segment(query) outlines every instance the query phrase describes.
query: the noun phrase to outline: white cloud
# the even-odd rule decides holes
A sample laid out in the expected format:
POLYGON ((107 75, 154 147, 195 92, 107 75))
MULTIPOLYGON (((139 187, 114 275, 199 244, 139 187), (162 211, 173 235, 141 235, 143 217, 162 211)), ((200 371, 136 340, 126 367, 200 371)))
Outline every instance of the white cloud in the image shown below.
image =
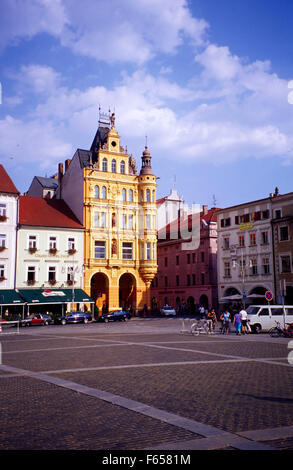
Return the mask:
POLYGON ((60 35, 67 22, 66 15, 62 0, 28 0, 24 2, 17 0, 1 0, 0 31, 1 29, 0 46, 0 50, 4 48, 8 45, 14 45, 18 43, 20 39, 30 39, 39 33, 45 32, 55 36, 60 35))
POLYGON ((60 74, 50 67, 36 64, 32 64, 30 65, 22 66, 19 73, 15 77, 23 87, 28 88, 28 87, 34 92, 38 94, 46 94, 44 95, 52 94, 59 87, 61 80, 60 74))
POLYGON ((0 48, 15 43, 21 38, 29 39, 40 33, 44 32, 59 38, 62 45, 69 47, 76 53, 111 63, 115 62, 144 63, 160 52, 167 54, 174 53, 187 37, 193 44, 198 45, 203 44, 208 24, 203 20, 192 17, 186 0, 110 0, 64 0, 27 0, 23 3, 16 0, 2 0, 1 8, 3 13, 0 19, 1 36, 0 48))

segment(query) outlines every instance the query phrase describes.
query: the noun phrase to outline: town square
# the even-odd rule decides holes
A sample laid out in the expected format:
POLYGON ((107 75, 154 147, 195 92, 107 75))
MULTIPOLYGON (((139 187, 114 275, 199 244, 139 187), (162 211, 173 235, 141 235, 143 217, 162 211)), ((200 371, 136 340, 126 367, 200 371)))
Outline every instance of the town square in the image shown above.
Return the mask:
POLYGON ((20 451, 43 451, 55 458, 57 450, 85 455, 103 466, 194 466, 196 451, 289 451, 293 449, 293 203, 292 175, 293 70, 291 62, 293 5, 287 0, 280 6, 275 1, 191 0, 138 1, 126 0, 69 0, 3 0, 0 39, 1 74, 0 79, 0 366, 1 402, 0 451, 16 457, 20 451))

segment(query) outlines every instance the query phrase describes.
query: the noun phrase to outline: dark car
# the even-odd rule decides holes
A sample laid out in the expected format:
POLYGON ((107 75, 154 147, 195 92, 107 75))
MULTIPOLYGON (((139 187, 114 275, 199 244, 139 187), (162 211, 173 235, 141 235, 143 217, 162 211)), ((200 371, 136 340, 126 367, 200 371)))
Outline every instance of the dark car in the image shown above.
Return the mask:
POLYGON ((42 325, 46 326, 53 323, 53 320, 50 315, 45 314, 41 313, 42 314, 33 314, 25 318, 20 321, 20 326, 27 326, 42 325))
POLYGON ((101 321, 107 322, 112 321, 122 321, 129 320, 131 317, 130 313, 127 311, 119 310, 117 310, 103 315, 98 319, 101 321))
POLYGON ((55 317, 55 323, 64 325, 68 323, 83 323, 87 324, 88 322, 92 321, 92 315, 86 312, 72 312, 68 314, 63 316, 57 317, 55 317))

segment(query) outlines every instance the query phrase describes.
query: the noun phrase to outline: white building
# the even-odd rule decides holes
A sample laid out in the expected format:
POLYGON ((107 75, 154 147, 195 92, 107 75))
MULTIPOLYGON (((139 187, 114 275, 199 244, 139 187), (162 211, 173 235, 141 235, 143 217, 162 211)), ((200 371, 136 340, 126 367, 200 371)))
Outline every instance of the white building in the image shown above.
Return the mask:
POLYGON ((32 310, 31 305, 37 304, 39 308, 43 301, 46 305, 52 292, 58 296, 66 302, 67 294, 71 299, 71 291, 75 291, 75 302, 82 302, 82 298, 78 298, 78 293, 84 297, 82 289, 83 271, 83 245, 84 229, 63 200, 47 199, 39 197, 19 196, 19 223, 17 245, 17 260, 16 287, 21 295, 25 299, 32 310))
POLYGON ((14 289, 15 281, 15 268, 16 260, 15 256, 16 250, 16 241, 17 221, 18 205, 19 193, 3 166, 0 164, 0 289, 14 289))
POLYGON ((274 275, 273 244, 271 232, 272 208, 272 200, 274 194, 267 198, 242 204, 224 209, 218 211, 218 292, 219 302, 222 306, 233 302, 240 304, 265 303, 264 295, 267 290, 274 291, 274 275))

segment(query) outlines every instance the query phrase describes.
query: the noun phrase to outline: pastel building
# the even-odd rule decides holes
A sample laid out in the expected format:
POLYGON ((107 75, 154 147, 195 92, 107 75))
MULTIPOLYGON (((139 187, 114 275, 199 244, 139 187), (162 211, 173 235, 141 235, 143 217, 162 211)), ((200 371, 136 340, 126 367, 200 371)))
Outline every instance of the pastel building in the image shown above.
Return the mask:
POLYGON ((275 294, 274 275, 274 246, 271 227, 272 217, 272 201, 277 194, 273 194, 266 198, 245 203, 223 209, 218 212, 218 291, 219 301, 223 308, 226 304, 239 309, 240 304, 265 303, 265 292, 269 290, 275 294))
POLYGON ((49 310, 53 313, 64 313, 80 304, 87 303, 87 299, 82 290, 83 284, 83 248, 84 229, 67 205, 62 200, 48 199, 40 197, 19 196, 19 215, 17 239, 16 280, 15 287, 29 306, 27 313, 33 311, 49 310), (51 302, 56 305, 48 306, 51 302), (72 300, 76 301, 71 305, 72 300))
POLYGON ((72 159, 65 160, 65 165, 59 164, 58 174, 59 184, 56 194, 57 198, 62 198, 85 228, 84 239, 84 289, 95 301, 100 313, 103 307, 114 310, 120 307, 129 308, 134 312, 150 305, 150 284, 157 270, 156 203, 156 179, 151 166, 151 155, 146 145, 141 158, 142 165, 139 173, 134 159, 121 144, 119 135, 115 127, 115 115, 100 115, 97 132, 89 150, 77 149, 72 159))
POLYGON ((18 207, 19 193, 11 179, 2 165, 0 165, 0 289, 14 289, 15 281, 15 272, 16 260, 15 256, 16 250, 16 241, 17 225, 18 207))
MULTIPOLYGON (((197 311, 200 305, 206 308, 217 307, 217 209, 213 208, 209 209, 205 204, 199 214, 199 233, 200 237, 196 248, 190 247, 186 244, 186 240, 180 236, 180 219, 173 220, 172 222, 158 232, 158 272, 152 283, 151 291, 153 311, 167 304, 175 308, 179 312, 188 312, 193 313, 197 311)), ((187 216, 189 226, 192 221, 192 215, 187 216)))

